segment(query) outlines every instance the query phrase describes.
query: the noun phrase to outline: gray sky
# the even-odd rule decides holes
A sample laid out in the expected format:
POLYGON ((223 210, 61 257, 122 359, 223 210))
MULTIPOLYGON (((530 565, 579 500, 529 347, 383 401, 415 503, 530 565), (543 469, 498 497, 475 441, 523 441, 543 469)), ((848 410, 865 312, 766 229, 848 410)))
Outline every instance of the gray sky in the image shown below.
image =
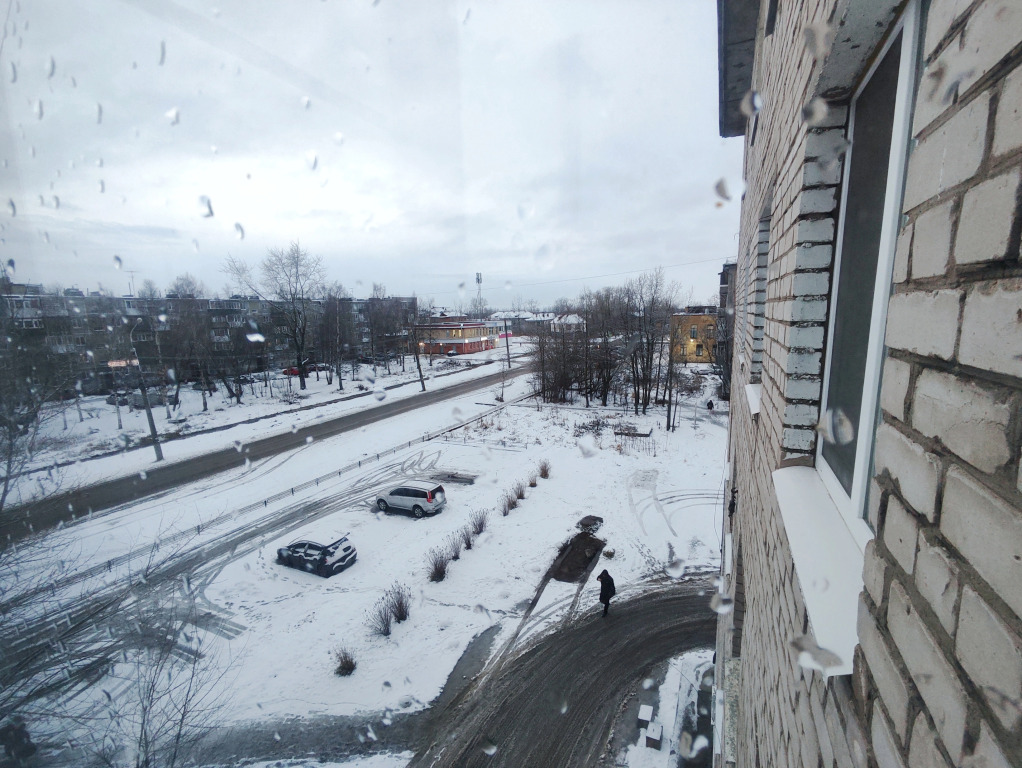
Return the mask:
POLYGON ((163 289, 178 274, 191 272, 215 292, 228 284, 220 266, 228 253, 257 264, 269 247, 286 247, 293 239, 324 260, 330 277, 360 296, 382 281, 391 294, 415 294, 449 306, 475 295, 474 273, 482 272, 485 297, 499 309, 519 296, 543 303, 628 279, 623 273, 662 266, 700 302, 715 292, 720 263, 737 255, 738 200, 722 204, 712 191, 716 179, 741 177, 741 140, 717 137, 716 5, 708 0, 447 2, 419 0, 224 0, 215 4, 165 0, 13 1, 7 19, 0 65, 5 120, 0 136, 3 261, 14 260, 17 280, 91 289, 101 284, 121 295, 148 277, 163 289), (209 198, 214 216, 203 216, 202 196, 209 198))

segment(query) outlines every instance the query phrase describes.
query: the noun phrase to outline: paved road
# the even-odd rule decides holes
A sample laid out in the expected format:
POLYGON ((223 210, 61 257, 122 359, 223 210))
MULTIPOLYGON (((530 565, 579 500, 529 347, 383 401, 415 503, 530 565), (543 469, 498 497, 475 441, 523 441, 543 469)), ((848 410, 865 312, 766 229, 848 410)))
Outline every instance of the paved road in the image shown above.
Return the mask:
POLYGON ((565 629, 547 636, 521 655, 490 671, 483 680, 432 717, 431 742, 420 748, 409 768, 557 766, 561 768, 615 765, 614 755, 605 754, 612 725, 623 701, 659 662, 687 651, 712 646, 717 616, 709 609, 705 595, 708 585, 700 581, 676 584, 612 606, 610 615, 604 619, 595 608, 565 629))
MULTIPOLYGON (((0 541, 16 541, 38 531, 50 528, 91 511, 95 512, 125 503, 224 471, 243 466, 246 459, 253 461, 304 446, 309 437, 318 440, 356 429, 378 421, 497 384, 505 374, 499 372, 438 390, 417 393, 413 396, 379 405, 375 407, 289 432, 246 443, 243 453, 231 448, 169 464, 160 465, 147 469, 145 480, 133 475, 55 495, 18 508, 8 508, 0 525, 0 541)), ((524 374, 526 368, 508 373, 508 379, 524 374)))

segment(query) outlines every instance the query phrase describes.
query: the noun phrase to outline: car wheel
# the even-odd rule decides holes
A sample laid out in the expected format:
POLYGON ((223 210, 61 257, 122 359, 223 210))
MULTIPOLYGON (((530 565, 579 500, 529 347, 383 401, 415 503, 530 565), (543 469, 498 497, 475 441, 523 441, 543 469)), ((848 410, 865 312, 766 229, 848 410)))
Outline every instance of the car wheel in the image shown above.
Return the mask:
POLYGON ((287 564, 287 558, 279 551, 278 550, 276 559, 279 564, 287 564))
POLYGON ((382 499, 378 499, 377 504, 378 507, 381 512, 388 513, 389 509, 388 505, 386 501, 382 499))
POLYGON ((412 510, 413 514, 416 518, 422 518, 424 515, 424 511, 421 506, 415 505, 412 510))

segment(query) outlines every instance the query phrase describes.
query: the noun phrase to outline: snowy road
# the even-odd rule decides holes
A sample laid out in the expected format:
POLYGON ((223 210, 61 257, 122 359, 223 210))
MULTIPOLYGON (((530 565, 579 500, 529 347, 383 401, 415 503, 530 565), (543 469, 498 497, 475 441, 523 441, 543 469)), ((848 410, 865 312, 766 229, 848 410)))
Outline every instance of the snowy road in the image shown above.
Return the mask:
POLYGON ((247 442, 243 451, 228 448, 201 456, 148 469, 142 477, 135 474, 34 501, 22 509, 13 508, 0 526, 0 539, 17 541, 32 533, 51 528, 89 511, 94 512, 132 501, 244 465, 249 461, 254 461, 304 447, 307 443, 361 428, 376 422, 500 383, 503 378, 508 380, 527 372, 523 369, 508 374, 500 372, 461 383, 442 389, 420 393, 415 396, 298 429, 247 442))

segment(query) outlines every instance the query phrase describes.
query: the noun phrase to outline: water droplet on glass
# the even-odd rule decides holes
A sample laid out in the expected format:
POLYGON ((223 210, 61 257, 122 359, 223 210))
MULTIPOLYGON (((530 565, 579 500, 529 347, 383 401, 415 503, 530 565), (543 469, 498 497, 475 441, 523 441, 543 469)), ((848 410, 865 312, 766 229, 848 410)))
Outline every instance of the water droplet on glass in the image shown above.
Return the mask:
POLYGON ((334 133, 333 140, 336 144, 341 145, 344 143, 345 139, 344 134, 339 131, 334 133))
POLYGON ((816 60, 824 59, 830 52, 834 37, 834 31, 832 27, 824 21, 821 21, 808 26, 802 31, 806 49, 816 60))
POLYGON ((7 206, 11 216, 13 217, 16 216, 17 210, 16 205, 13 199, 9 199, 7 206))
POLYGON ((299 428, 297 424, 293 424, 291 428, 291 433, 293 434, 297 434, 299 428))
POLYGON ((105 193, 105 183, 103 180, 99 180, 98 183, 98 192, 102 194, 103 193, 105 193))
POLYGON ((174 107, 169 110, 165 113, 165 117, 169 120, 171 125, 177 125, 179 122, 180 113, 178 108, 174 107))
POLYGON ((307 96, 303 96, 301 100, 302 105, 304 109, 308 110, 311 106, 311 98, 307 96))
POLYGON ((314 437, 310 435, 311 436, 306 436, 305 441, 306 444, 310 444, 314 441, 314 437))
POLYGON ((826 118, 829 112, 829 108, 825 100, 819 97, 815 97, 805 104, 802 110, 802 117, 808 126, 816 126, 822 123, 826 118))
MULTIPOLYGON (((6 272, 9 277, 13 277, 15 273, 15 261, 13 258, 6 261, 6 272)), ((7 340, 10 342, 10 339, 7 340)))
POLYGON ((305 157, 305 161, 307 166, 309 170, 315 171, 318 166, 318 158, 315 152, 310 151, 306 153, 305 157))
POLYGON ((60 200, 58 196, 54 195, 53 198, 53 204, 55 209, 59 209, 60 207, 60 200))
POLYGON ((97 124, 101 124, 103 119, 103 108, 101 103, 97 103, 96 108, 97 106, 97 124))
POLYGON ((218 147, 215 145, 211 145, 210 148, 211 153, 215 155, 218 154, 218 147))
POLYGON ((382 402, 387 396, 387 391, 381 388, 375 389, 373 394, 375 399, 382 402))
POLYGON ((452 410, 452 417, 456 419, 460 419, 463 413, 459 407, 455 406, 452 410))
POLYGON ((798 662, 800 666, 825 672, 828 669, 840 666, 842 662, 841 658, 833 652, 818 646, 809 635, 802 635, 791 640, 788 644, 799 652, 798 662))
POLYGON ((675 558, 668 563, 665 567, 666 573, 672 578, 679 578, 684 575, 686 566, 685 561, 680 558, 675 558))
POLYGON ((192 239, 191 243, 195 252, 199 252, 200 248, 197 239, 192 239))
POLYGON ((728 190, 726 179, 721 178, 715 183, 714 190, 718 197, 726 201, 731 201, 731 196, 728 190))
POLYGON ((817 426, 817 430, 823 440, 832 444, 843 445, 850 444, 855 438, 855 426, 841 408, 827 409, 817 426))
POLYGON ((484 737, 481 744, 481 748, 484 753, 488 756, 494 755, 497 751, 497 746, 489 737, 484 737))
POLYGON ((254 343, 260 343, 265 342, 265 338, 263 334, 256 332, 246 334, 246 338, 249 342, 254 343))
POLYGON ((690 760, 696 757, 701 751, 707 747, 709 743, 707 738, 702 735, 697 735, 693 738, 692 734, 683 731, 678 747, 680 755, 686 760, 690 760))
POLYGON ((587 434, 580 438, 576 444, 584 458, 590 458, 598 454, 599 448, 596 444, 594 437, 590 434, 587 434))
POLYGON ((754 90, 748 90, 744 96, 740 104, 740 111, 748 118, 750 118, 761 110, 763 105, 762 98, 758 92, 754 90))
POLYGON ((118 255, 113 255, 113 261, 115 268, 119 270, 123 268, 123 263, 122 258, 118 255))
POLYGON ((835 132, 820 139, 820 146, 818 152, 817 162, 828 168, 834 167, 844 156, 851 145, 849 141, 843 136, 835 132))
POLYGON ((16 66, 14 62, 10 62, 10 83, 17 83, 17 70, 16 66))
POLYGON ((716 613, 723 615, 729 613, 733 608, 733 599, 719 593, 715 593, 711 599, 709 604, 711 609, 716 613))
POLYGON ((38 99, 33 102, 33 112, 37 118, 41 120, 44 115, 43 103, 41 99, 38 99))
POLYGON ((655 684, 655 681, 651 678, 645 678, 642 683, 643 689, 648 690, 652 688, 655 684))
POLYGON ((273 735, 274 740, 278 742, 281 741, 281 737, 279 733, 280 732, 275 731, 273 735))
POLYGON ((371 385, 375 383, 375 378, 370 371, 366 371, 360 375, 360 378, 367 383, 371 385))
POLYGON ((139 472, 139 477, 142 481, 147 479, 147 473, 143 470, 139 472))
POLYGON ((233 225, 239 240, 244 239, 245 235, 244 229, 240 223, 237 222, 233 225))
POLYGON ((166 57, 166 42, 161 40, 160 45, 160 52, 158 61, 158 65, 162 67, 165 63, 166 57))
POLYGON ((464 298, 466 293, 465 288, 466 290, 466 283, 461 281, 458 285, 458 290, 460 298, 464 298))
POLYGON ((208 218, 215 216, 212 208, 211 201, 207 196, 200 196, 198 200, 199 209, 202 217, 208 218))
POLYGON ((47 70, 47 78, 52 79, 55 74, 56 70, 56 65, 54 57, 50 55, 47 70))

